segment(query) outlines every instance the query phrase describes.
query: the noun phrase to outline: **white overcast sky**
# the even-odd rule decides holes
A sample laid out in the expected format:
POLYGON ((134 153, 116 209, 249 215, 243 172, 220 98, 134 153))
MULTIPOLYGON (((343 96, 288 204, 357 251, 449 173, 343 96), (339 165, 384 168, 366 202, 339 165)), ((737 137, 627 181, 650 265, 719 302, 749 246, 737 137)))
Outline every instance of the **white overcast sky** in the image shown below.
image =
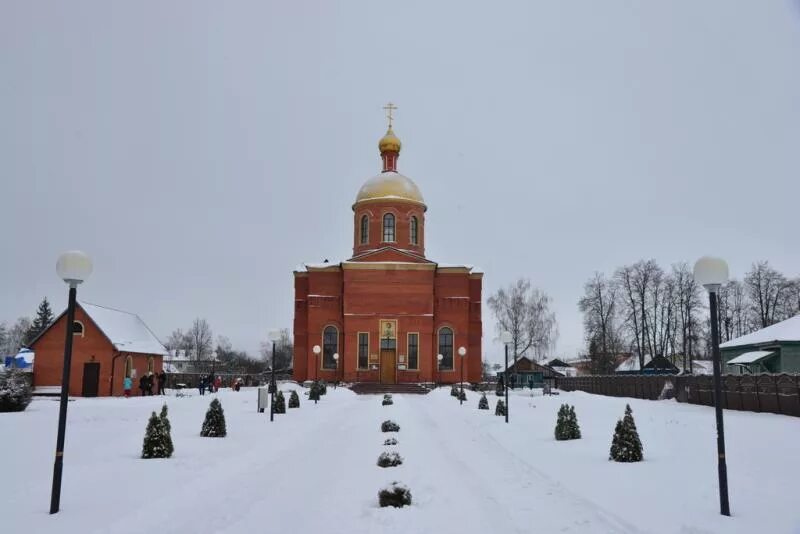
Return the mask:
MULTIPOLYGON (((376 144, 386 127, 381 107, 390 100, 399 106, 395 130, 404 145, 398 168, 417 182, 428 204, 426 244, 429 259, 476 264, 485 270, 484 296, 522 276, 552 295, 560 327, 558 355, 574 356, 584 344, 578 301, 587 277, 642 258, 654 258, 664 266, 710 253, 727 258, 736 277, 761 258, 794 277, 800 273, 800 7, 790 0, 430 2, 9 1, 1 1, 0 12, 0 321, 33 314, 41 298, 48 295, 58 313, 66 303, 66 286, 55 276, 54 263, 61 250, 79 248, 93 256, 96 273, 80 289, 78 298, 139 313, 161 338, 201 316, 239 348, 254 352, 271 327, 292 327, 294 267, 304 261, 345 260, 352 248, 352 203, 360 184, 380 170, 376 144)), ((485 305, 484 345, 487 359, 499 359, 493 318, 485 305)))

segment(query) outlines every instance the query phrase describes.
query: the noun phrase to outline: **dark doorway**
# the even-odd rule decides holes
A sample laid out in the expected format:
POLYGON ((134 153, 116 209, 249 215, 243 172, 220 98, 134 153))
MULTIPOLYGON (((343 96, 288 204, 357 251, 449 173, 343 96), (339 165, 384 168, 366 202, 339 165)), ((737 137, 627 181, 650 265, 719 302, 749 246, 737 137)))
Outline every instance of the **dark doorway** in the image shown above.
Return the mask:
POLYGON ((82 391, 82 397, 96 397, 98 394, 99 385, 100 363, 94 362, 88 362, 84 364, 83 376, 82 391))

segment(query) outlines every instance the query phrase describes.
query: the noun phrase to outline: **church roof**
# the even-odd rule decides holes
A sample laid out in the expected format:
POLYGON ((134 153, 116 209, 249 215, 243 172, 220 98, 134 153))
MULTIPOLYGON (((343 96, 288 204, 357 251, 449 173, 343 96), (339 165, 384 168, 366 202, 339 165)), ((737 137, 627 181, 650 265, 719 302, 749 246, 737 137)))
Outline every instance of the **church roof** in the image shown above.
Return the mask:
POLYGON ((398 200, 414 202, 424 205, 424 199, 418 187, 410 178, 397 172, 387 171, 379 174, 367 180, 360 189, 355 200, 355 204, 367 201, 386 200, 398 200))

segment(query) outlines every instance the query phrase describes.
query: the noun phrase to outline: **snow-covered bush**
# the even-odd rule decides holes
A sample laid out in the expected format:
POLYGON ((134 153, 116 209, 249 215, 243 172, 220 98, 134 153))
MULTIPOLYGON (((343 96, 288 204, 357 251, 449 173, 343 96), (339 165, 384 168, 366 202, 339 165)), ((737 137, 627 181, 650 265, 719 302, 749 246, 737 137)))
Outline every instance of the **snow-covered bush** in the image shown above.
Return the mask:
POLYGON ((286 414, 286 405, 285 398, 282 391, 278 390, 275 396, 275 400, 274 413, 279 414, 286 414))
POLYGON ((400 465, 403 463, 403 458, 396 452, 382 452, 379 457, 377 461, 377 465, 384 468, 389 467, 400 465))
POLYGON ((489 410, 489 405, 488 400, 485 393, 483 393, 479 401, 478 408, 478 409, 485 410, 489 410))
POLYGON ((387 420, 382 423, 381 428, 381 432, 398 432, 400 429, 399 425, 395 422, 391 420, 387 420))
POLYGON ((401 507, 411 505, 412 499, 411 493, 409 488, 400 482, 395 481, 390 484, 379 491, 379 505, 382 507, 401 507))
POLYGON ((290 395, 288 403, 288 408, 298 408, 300 407, 300 403, 299 396, 296 391, 297 390, 292 390, 290 394, 290 395))
POLYGON ((382 401, 382 405, 384 406, 389 405, 393 405, 393 400, 390 396, 389 398, 384 398, 382 401))
POLYGON ((506 406, 503 400, 499 398, 496 406, 495 415, 498 416, 505 416, 506 414, 506 406))
POLYGON ((32 395, 32 389, 28 377, 28 373, 15 369, 9 369, 4 372, 0 371, 0 412, 17 412, 24 411, 31 401, 32 395))
POLYGON ((313 382, 310 387, 309 392, 309 400, 317 401, 320 400, 321 392, 321 385, 317 382, 313 382))
POLYGON ((168 457, 171 456, 174 451, 174 446, 171 437, 171 424, 168 418, 168 410, 166 402, 162 407, 159 417, 159 419, 166 435, 165 440, 167 445, 168 453, 168 457))
POLYGON ((384 446, 388 446, 397 445, 398 442, 397 439, 393 438, 389 438, 384 441, 384 446))
POLYGON ((466 401, 467 400, 466 393, 465 391, 461 390, 460 390, 458 395, 457 398, 462 401, 466 401))
POLYGON ((165 424, 166 414, 162 407, 163 418, 158 416, 154 410, 148 422, 145 436, 143 441, 142 456, 143 459, 159 458, 169 458, 172 454, 174 450, 170 434, 169 427, 165 424))
POLYGON ((203 423, 200 435, 204 437, 226 437, 226 424, 222 407, 218 399, 214 398, 211 402, 203 423))
POLYGON ((390 393, 385 393, 383 396, 384 399, 392 399, 392 394, 390 393))
POLYGON ((322 380, 318 382, 319 386, 319 391, 320 395, 326 395, 327 393, 327 384, 325 380, 322 380))
POLYGON ((555 431, 555 440, 568 440, 579 439, 581 438, 581 434, 576 415, 574 410, 574 406, 570 406, 566 404, 562 404, 561 408, 559 409, 555 431))
POLYGON ((460 397, 459 396, 459 388, 454 384, 451 385, 451 390, 450 395, 456 398, 460 397))
POLYGON ((637 462, 643 460, 643 449, 633 417, 630 406, 626 405, 625 415, 622 420, 618 420, 612 442, 609 459, 618 462, 637 462))

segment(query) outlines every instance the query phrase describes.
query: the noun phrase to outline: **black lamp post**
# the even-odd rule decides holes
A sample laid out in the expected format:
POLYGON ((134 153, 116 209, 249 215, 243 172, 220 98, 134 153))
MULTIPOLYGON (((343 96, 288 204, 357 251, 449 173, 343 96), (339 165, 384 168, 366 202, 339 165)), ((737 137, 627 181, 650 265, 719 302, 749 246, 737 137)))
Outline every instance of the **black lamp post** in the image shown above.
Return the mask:
POLYGON ((717 433, 718 471, 720 499, 720 514, 730 516, 728 493, 727 472, 722 404, 721 377, 721 360, 719 348, 718 307, 718 293, 720 286, 728 280, 728 267, 725 261, 719 258, 703 257, 696 262, 694 268, 694 279, 708 291, 712 337, 713 373, 714 383, 714 399, 717 433))
MULTIPOLYGON (((338 353, 334 353, 333 356, 333 358, 337 367, 337 372, 338 370, 340 357, 338 353)), ((334 389, 336 389, 336 383, 334 383, 334 389)))
POLYGON ((68 251, 59 257, 56 268, 58 274, 69 286, 65 347, 60 400, 58 428, 51 497, 50 514, 54 514, 59 511, 63 465, 63 459, 68 401, 74 324, 76 301, 77 286, 88 278, 92 271, 92 264, 90 259, 85 253, 78 251, 68 251))
POLYGON ((509 421, 509 411, 508 378, 508 349, 509 345, 512 341, 512 336, 510 332, 504 331, 501 335, 501 340, 505 347, 505 359, 504 382, 505 404, 505 422, 508 423, 509 421))
POLYGON ((463 374, 464 370, 464 358, 467 352, 465 347, 462 346, 457 350, 461 360, 461 377, 460 382, 461 380, 460 397, 459 395, 460 404, 463 405, 464 391, 463 386, 464 382, 464 378, 463 374))
POLYGON ((441 363, 444 357, 441 353, 437 355, 436 384, 436 388, 438 388, 440 384, 440 369, 441 363))
POLYGON ((312 350, 315 355, 315 383, 314 387, 317 388, 317 393, 314 400, 315 404, 317 404, 319 395, 318 372, 319 368, 319 355, 321 352, 321 348, 319 345, 315 345, 312 350))

